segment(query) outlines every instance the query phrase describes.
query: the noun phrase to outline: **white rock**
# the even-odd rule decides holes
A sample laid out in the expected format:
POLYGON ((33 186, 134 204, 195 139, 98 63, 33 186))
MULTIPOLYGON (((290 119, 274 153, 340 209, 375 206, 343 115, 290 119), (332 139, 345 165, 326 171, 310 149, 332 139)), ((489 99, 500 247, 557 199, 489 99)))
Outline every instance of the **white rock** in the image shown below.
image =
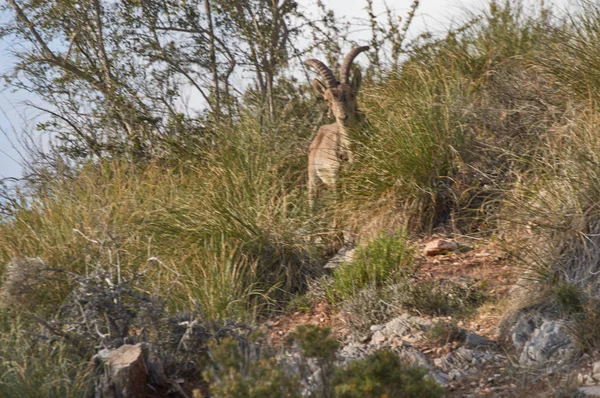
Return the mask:
POLYGON ((440 239, 433 240, 435 241, 428 242, 423 250, 423 254, 426 256, 434 256, 444 254, 458 250, 459 245, 456 241, 452 240, 440 239))

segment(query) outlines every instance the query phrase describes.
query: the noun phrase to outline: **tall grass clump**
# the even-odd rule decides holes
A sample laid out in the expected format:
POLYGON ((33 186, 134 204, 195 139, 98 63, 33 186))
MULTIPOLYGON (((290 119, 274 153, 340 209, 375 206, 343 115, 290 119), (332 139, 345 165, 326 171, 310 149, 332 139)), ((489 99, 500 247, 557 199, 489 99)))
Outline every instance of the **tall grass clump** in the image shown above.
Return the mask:
POLYGON ((403 219, 412 231, 428 231, 449 224, 463 231, 473 232, 486 228, 487 217, 498 209, 498 198, 513 181, 514 153, 536 153, 544 138, 543 130, 553 123, 556 116, 536 101, 540 94, 550 104, 560 106, 555 90, 544 88, 547 83, 531 65, 536 50, 547 37, 548 9, 538 10, 538 14, 526 11, 520 2, 507 2, 502 5, 492 2, 489 9, 473 16, 470 20, 441 39, 413 43, 409 57, 400 70, 393 71, 379 83, 365 90, 363 101, 370 127, 366 134, 355 134, 357 160, 346 173, 344 202, 340 212, 354 214, 349 223, 358 230, 368 228, 373 224, 394 229, 403 219))
POLYGON ((565 22, 555 26, 552 35, 553 40, 549 42, 544 51, 539 54, 538 62, 542 65, 556 77, 558 82, 579 99, 584 101, 591 98, 597 101, 600 97, 600 72, 597 67, 600 57, 600 7, 597 3, 585 0, 577 1, 578 7, 567 15, 565 22))
POLYGON ((0 396, 17 398, 58 397, 74 398, 84 396, 91 391, 91 369, 88 363, 72 353, 68 345, 62 342, 56 341, 51 345, 42 339, 34 338, 23 330, 25 324, 20 318, 4 311, 0 316, 0 396))
MULTIPOLYGON (((159 163, 131 164, 120 161, 104 161, 88 164, 68 175, 58 175, 39 181, 29 203, 0 225, 0 263, 3 267, 13 258, 41 258, 48 268, 59 268, 79 274, 91 274, 98 270, 109 271, 114 279, 143 270, 149 277, 141 288, 152 292, 160 287, 171 286, 171 304, 181 309, 196 302, 208 316, 221 319, 230 316, 251 316, 267 308, 276 308, 278 301, 302 289, 305 278, 312 271, 320 250, 318 245, 309 245, 310 236, 326 228, 327 220, 313 221, 307 209, 305 196, 299 182, 304 174, 305 161, 296 141, 288 137, 289 132, 280 127, 264 131, 257 122, 248 117, 232 127, 224 127, 210 145, 192 150, 198 157, 184 157, 172 164, 159 163)), ((49 279, 39 292, 38 307, 52 307, 60 302, 71 289, 68 285, 49 279)), ((6 270, 0 267, 0 274, 5 275, 6 270)))
MULTIPOLYGON (((506 226, 512 231, 507 241, 512 252, 519 256, 527 270, 526 277, 533 286, 534 295, 526 295, 519 306, 528 306, 541 296, 546 297, 545 303, 555 310, 564 312, 572 315, 583 312, 600 292, 600 280, 597 276, 600 270, 600 210, 597 205, 600 194, 600 139, 597 133, 600 123, 600 119, 596 110, 592 108, 585 111, 569 124, 554 134, 546 155, 529 166, 535 169, 535 178, 511 191, 504 215, 506 226)), ((590 319, 599 317, 584 316, 590 319)))

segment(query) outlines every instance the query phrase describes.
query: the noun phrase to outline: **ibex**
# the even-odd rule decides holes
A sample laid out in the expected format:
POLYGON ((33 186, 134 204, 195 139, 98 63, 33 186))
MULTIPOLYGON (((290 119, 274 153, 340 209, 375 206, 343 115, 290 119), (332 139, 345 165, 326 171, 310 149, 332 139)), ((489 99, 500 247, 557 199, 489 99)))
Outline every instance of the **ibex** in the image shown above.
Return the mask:
POLYGON ((352 162, 352 156, 348 134, 348 130, 360 122, 356 99, 362 80, 361 72, 357 70, 350 81, 350 67, 355 57, 370 48, 367 46, 353 48, 345 58, 340 70, 340 81, 337 80, 333 72, 323 63, 316 59, 305 60, 305 65, 314 67, 320 75, 324 82, 314 78, 313 87, 328 103, 329 110, 336 119, 335 123, 321 126, 309 148, 308 157, 308 186, 309 206, 313 209, 319 181, 329 188, 335 189, 340 168, 343 161, 352 162))

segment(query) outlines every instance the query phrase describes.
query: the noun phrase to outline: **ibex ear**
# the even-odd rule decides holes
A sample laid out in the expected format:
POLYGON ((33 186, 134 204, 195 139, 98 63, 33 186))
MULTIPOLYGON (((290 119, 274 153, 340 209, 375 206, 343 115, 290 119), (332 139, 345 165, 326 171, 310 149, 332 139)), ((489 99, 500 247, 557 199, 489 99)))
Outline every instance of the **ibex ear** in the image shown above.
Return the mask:
POLYGON ((355 68, 352 75, 351 86, 354 93, 358 93, 360 87, 362 82, 362 75, 360 69, 356 68, 355 68))
POLYGON ((321 95, 324 96, 324 94, 327 88, 326 87, 320 80, 316 79, 314 79, 313 82, 313 86, 316 91, 321 95))

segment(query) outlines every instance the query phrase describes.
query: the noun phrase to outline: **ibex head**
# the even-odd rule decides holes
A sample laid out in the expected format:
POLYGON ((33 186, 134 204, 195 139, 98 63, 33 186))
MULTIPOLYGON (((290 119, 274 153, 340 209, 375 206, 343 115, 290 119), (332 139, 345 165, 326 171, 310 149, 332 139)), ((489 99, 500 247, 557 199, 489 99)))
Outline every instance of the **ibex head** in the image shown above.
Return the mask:
POLYGON ((355 120, 357 108, 357 96, 362 80, 362 76, 359 70, 354 73, 350 81, 350 67, 355 57, 370 48, 367 46, 353 48, 345 58, 340 70, 340 81, 338 81, 333 73, 327 66, 317 59, 310 59, 305 61, 305 65, 314 67, 318 72, 323 80, 314 79, 313 84, 315 89, 328 103, 328 107, 338 122, 344 124, 355 120))

